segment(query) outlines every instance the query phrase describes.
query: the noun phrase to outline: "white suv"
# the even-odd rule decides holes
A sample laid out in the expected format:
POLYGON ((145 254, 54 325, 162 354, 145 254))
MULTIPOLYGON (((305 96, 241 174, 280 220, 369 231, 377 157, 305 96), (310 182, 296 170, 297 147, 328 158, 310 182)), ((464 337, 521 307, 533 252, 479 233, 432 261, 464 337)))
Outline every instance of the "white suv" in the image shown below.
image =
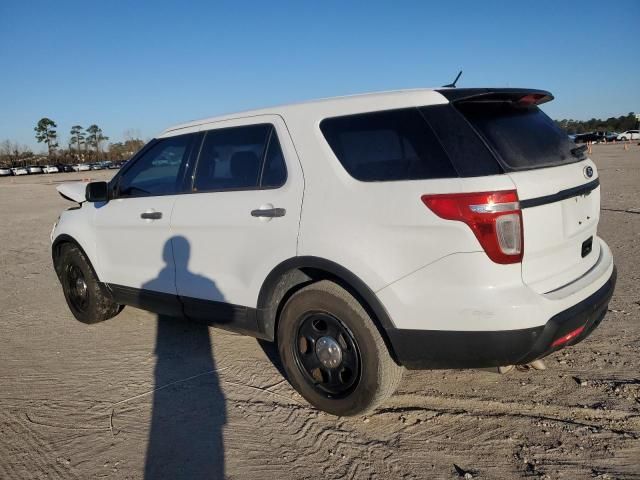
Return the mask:
POLYGON ((82 204, 64 212, 52 231, 52 259, 71 311, 78 320, 91 324, 114 316, 126 305, 193 319, 276 342, 290 382, 312 405, 336 415, 355 415, 372 409, 396 389, 403 368, 472 368, 527 363, 586 338, 603 319, 616 282, 611 250, 596 234, 600 208, 600 188, 595 164, 536 105, 554 98, 546 91, 515 89, 450 89, 369 94, 270 108, 192 122, 170 128, 146 145, 109 183, 71 184, 58 187, 63 195, 82 204))
POLYGON ((631 140, 635 140, 640 139, 640 131, 638 130, 628 130, 624 132, 617 135, 617 140, 623 140, 621 141, 631 140))

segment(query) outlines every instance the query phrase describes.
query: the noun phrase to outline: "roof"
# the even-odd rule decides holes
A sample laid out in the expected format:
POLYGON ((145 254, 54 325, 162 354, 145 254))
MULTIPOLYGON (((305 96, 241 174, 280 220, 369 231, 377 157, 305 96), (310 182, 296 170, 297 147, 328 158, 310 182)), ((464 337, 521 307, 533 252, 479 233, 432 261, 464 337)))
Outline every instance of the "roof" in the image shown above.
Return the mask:
POLYGON ((515 88, 422 88, 367 93, 318 99, 226 114, 188 122, 176 125, 164 130, 160 136, 175 134, 177 130, 191 129, 196 127, 221 121, 263 115, 278 115, 286 117, 290 115, 303 114, 305 118, 314 117, 323 118, 385 109, 404 108, 411 106, 440 104, 463 101, 475 101, 504 99, 515 100, 528 95, 535 96, 535 103, 542 103, 554 98, 549 92, 543 90, 515 88))
POLYGON ((447 103, 446 99, 434 88, 421 88, 367 93, 318 99, 251 110, 240 111, 183 123, 170 127, 163 131, 161 135, 167 134, 174 131, 225 120, 261 115, 276 114, 284 116, 294 112, 303 110, 308 112, 315 110, 319 111, 347 109, 351 106, 358 108, 367 104, 371 105, 390 104, 396 103, 401 104, 424 100, 426 96, 430 101, 427 103, 447 103))

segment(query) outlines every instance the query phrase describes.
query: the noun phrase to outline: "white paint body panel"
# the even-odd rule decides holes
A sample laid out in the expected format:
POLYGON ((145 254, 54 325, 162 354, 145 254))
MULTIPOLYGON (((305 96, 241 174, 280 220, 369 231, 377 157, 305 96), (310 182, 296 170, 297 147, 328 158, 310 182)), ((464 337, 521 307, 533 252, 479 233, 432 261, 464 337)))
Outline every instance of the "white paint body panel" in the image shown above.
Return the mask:
POLYGON ((376 293, 398 328, 458 331, 492 331, 522 329, 544 325, 551 317, 578 303, 597 291, 611 276, 613 269, 613 258, 607 245, 601 239, 596 238, 601 256, 596 257, 597 262, 585 275, 574 282, 550 294, 541 295, 522 283, 519 264, 500 265, 493 262, 482 252, 450 255, 388 286, 376 293))
POLYGON ((170 220, 176 196, 156 196, 158 197, 126 198, 112 200, 105 204, 91 204, 84 208, 94 208, 94 227, 96 234, 96 248, 100 281, 118 285, 175 294, 175 272, 171 242, 170 220), (162 212, 162 218, 157 220, 142 219, 140 215, 145 212, 162 212))
MULTIPOLYGON (((592 236, 595 240, 600 213, 600 187, 585 196, 577 196, 560 201, 539 206, 523 209, 524 245, 524 254, 522 264, 522 280, 538 293, 545 293, 567 284, 579 277, 594 265, 599 255, 599 243, 594 241, 592 252, 584 258, 581 257, 581 244, 592 236)), ((597 178, 596 165, 588 159, 581 162, 560 166, 508 174, 516 186, 520 200, 542 197, 555 194, 564 190, 583 185, 597 178), (584 171, 586 167, 592 167, 593 177, 586 177, 584 171)))

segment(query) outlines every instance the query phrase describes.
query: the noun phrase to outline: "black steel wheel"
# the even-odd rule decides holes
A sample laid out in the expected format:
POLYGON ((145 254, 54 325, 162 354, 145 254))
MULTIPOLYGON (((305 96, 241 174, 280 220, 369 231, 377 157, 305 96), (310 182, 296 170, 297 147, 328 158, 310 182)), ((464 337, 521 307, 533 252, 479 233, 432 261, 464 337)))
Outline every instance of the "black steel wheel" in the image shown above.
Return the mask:
POLYGON ((278 351, 289 382, 312 405, 331 414, 342 416, 358 415, 372 410, 394 392, 401 378, 403 369, 394 362, 379 330, 362 305, 344 288, 328 280, 322 280, 307 286, 292 295, 285 304, 279 318, 277 330, 278 351))
POLYGON ((358 382, 360 375, 360 353, 355 339, 349 328, 337 318, 325 312, 314 312, 300 318, 299 323, 295 353, 296 363, 301 370, 319 391, 334 397, 340 397, 349 393, 358 382))
POLYGON ((69 301, 78 312, 86 312, 89 305, 89 293, 86 281, 80 268, 75 264, 66 265, 64 276, 65 287, 68 292, 69 301))
POLYGON ((84 323, 96 323, 114 317, 122 310, 123 306, 115 303, 109 291, 104 284, 100 283, 89 261, 82 250, 75 245, 70 243, 62 246, 60 253, 56 261, 55 267, 63 288, 64 295, 70 310, 76 319, 84 323))

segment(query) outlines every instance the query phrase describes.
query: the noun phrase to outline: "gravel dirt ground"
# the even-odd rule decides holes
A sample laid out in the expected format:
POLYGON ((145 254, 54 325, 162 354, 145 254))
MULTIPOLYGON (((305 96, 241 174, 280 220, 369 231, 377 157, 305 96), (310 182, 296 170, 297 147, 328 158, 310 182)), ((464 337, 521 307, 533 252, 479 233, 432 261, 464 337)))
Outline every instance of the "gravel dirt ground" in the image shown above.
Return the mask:
POLYGON ((283 378, 277 366, 275 350, 254 340, 184 321, 161 317, 129 307, 113 320, 90 326, 77 322, 68 310, 50 260, 49 232, 60 211, 71 205, 56 194, 55 183, 75 178, 109 178, 113 171, 0 178, 0 478, 169 478, 381 478, 488 478, 640 478, 640 146, 624 151, 621 145, 596 145, 592 156, 598 164, 602 186, 602 213, 599 232, 613 250, 618 268, 618 285, 606 319, 588 340, 547 357, 547 372, 515 372, 505 375, 479 370, 407 371, 398 392, 381 408, 367 417, 336 418, 310 408, 283 378))

